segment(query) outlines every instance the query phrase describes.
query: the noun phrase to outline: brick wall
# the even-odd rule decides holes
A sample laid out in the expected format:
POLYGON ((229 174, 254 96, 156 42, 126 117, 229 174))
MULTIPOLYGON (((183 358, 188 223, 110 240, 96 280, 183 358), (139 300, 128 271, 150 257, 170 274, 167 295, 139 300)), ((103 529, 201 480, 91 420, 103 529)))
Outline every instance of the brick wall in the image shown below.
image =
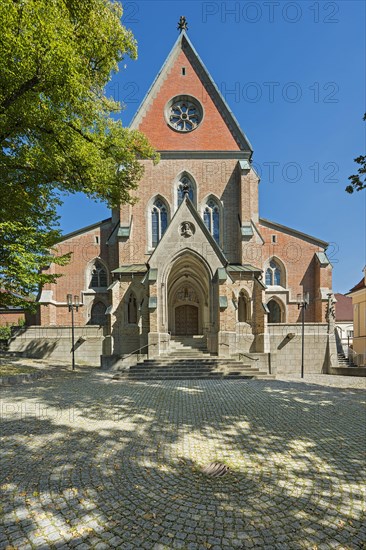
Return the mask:
POLYGON ((42 326, 57 325, 71 325, 71 317, 66 304, 66 297, 68 293, 79 296, 82 304, 77 313, 75 310, 75 326, 85 325, 89 319, 92 302, 101 301, 107 305, 108 301, 108 296, 107 292, 96 293, 89 288, 91 262, 96 258, 100 258, 108 269, 109 284, 111 280, 110 271, 118 266, 118 260, 115 246, 107 246, 107 240, 112 230, 112 222, 106 222, 87 231, 78 233, 63 241, 56 247, 57 253, 61 255, 71 252, 71 260, 66 266, 50 265, 49 273, 57 273, 61 275, 57 280, 57 284, 45 285, 43 291, 52 290, 51 302, 57 302, 40 306, 40 322, 42 326))
POLYGON ((227 125, 183 51, 181 51, 178 55, 168 74, 156 96, 150 105, 145 116, 142 120, 138 129, 145 133, 154 147, 159 150, 198 150, 215 151, 226 150, 233 151, 239 148, 227 125), (164 115, 164 110, 168 101, 174 97, 183 94, 190 95, 199 100, 204 110, 204 118, 199 127, 191 132, 183 133, 174 131, 167 125, 164 115), (185 75, 182 75, 182 67, 186 68, 185 75))
POLYGON ((170 210, 170 217, 172 217, 176 209, 175 190, 178 184, 179 176, 185 171, 193 177, 197 185, 197 206, 200 213, 208 195, 213 194, 223 203, 223 216, 224 250, 230 262, 234 263, 240 261, 238 249, 238 216, 240 212, 239 187, 240 177, 237 167, 237 160, 176 159, 172 160, 162 160, 155 167, 151 161, 143 161, 145 173, 139 185, 138 196, 138 202, 132 207, 126 205, 121 207, 121 219, 128 221, 133 215, 133 221, 131 238, 127 241, 119 244, 121 264, 142 263, 148 261, 149 255, 147 223, 148 225, 148 206, 152 199, 158 195, 164 198, 170 210))
MULTIPOLYGON (((304 290, 310 292, 310 303, 305 312, 305 322, 325 322, 325 303, 320 300, 319 287, 332 288, 332 266, 321 267, 315 256, 315 252, 324 251, 322 247, 285 232, 258 224, 259 231, 265 242, 263 246, 255 245, 257 255, 263 270, 268 259, 273 257, 278 258, 285 268, 285 287, 290 290, 289 298, 292 302, 287 304, 287 311, 286 322, 292 323, 301 321, 301 312, 298 308, 296 302, 297 294, 302 294, 304 290), (272 243, 272 235, 276 235, 276 243, 272 243)), ((244 249, 243 257, 249 252, 253 257, 253 249, 248 245, 248 252, 244 249)), ((285 300, 284 294, 280 299, 285 300)))

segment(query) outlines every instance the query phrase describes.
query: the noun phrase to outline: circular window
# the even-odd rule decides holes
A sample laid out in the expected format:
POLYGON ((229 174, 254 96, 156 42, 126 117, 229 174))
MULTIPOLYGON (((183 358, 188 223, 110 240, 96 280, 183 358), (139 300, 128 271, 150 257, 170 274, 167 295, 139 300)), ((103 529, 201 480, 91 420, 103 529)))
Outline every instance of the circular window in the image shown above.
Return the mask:
POLYGON ((201 105, 195 98, 188 96, 176 96, 169 101, 165 110, 165 117, 170 127, 179 132, 190 132, 197 128, 203 117, 203 110, 201 105))

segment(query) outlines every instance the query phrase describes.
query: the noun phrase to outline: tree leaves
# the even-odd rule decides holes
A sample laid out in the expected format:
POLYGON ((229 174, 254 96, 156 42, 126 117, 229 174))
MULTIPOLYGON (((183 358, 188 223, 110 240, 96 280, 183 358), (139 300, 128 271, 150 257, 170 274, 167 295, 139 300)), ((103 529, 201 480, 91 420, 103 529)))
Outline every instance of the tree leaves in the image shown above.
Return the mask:
MULTIPOLYGON (((354 161, 361 166, 360 167, 357 174, 352 175, 348 178, 352 183, 346 187, 346 191, 352 194, 355 190, 358 191, 362 190, 366 188, 366 156, 361 155, 354 159, 354 161)), ((365 112, 363 119, 366 122, 366 114, 365 112)))
MULTIPOLYGON (((135 201, 130 192, 136 189, 143 172, 139 159, 151 159, 157 163, 158 157, 145 136, 122 127, 121 121, 112 119, 109 114, 117 112, 121 105, 105 96, 104 90, 112 71, 117 71, 119 62, 127 55, 134 59, 137 55, 136 42, 131 32, 121 25, 122 8, 119 2, 108 0, 52 0, 23 0, 19 2, 4 0, 0 4, 0 173, 2 199, 0 205, 0 287, 19 294, 29 295, 46 282, 54 282, 57 276, 41 273, 45 265, 67 262, 67 257, 56 258, 51 250, 61 237, 57 227, 56 207, 60 204, 62 193, 83 192, 92 199, 106 201, 110 207, 118 207, 120 203, 135 201)), ((2 293, 0 300, 13 300, 11 293, 2 293)))

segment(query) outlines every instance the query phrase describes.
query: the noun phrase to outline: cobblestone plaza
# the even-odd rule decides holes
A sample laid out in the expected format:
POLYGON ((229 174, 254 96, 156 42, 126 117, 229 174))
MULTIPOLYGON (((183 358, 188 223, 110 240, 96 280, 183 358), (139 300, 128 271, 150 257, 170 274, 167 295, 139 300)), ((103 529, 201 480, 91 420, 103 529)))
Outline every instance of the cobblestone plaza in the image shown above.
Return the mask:
POLYGON ((353 549, 365 548, 364 494, 365 404, 364 379, 356 379, 346 387, 335 387, 334 377, 320 377, 316 380, 166 381, 135 382, 113 381, 108 373, 66 372, 33 383, 3 389, 1 405, 1 486, 2 490, 0 548, 57 548, 188 549, 262 548, 353 549), (230 470, 223 478, 206 477, 200 470, 210 462, 223 462, 230 470))

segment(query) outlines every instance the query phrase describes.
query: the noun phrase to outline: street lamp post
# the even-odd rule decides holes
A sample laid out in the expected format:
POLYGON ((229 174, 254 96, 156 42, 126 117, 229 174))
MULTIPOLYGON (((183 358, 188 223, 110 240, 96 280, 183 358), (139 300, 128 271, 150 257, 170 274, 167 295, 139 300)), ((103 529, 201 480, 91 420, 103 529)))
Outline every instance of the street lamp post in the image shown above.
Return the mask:
POLYGON ((79 297, 78 295, 74 295, 74 303, 72 294, 67 294, 67 303, 69 312, 71 312, 72 332, 72 370, 75 370, 75 340, 74 319, 74 308, 77 312, 80 305, 79 297))
POLYGON ((309 292, 304 292, 302 295, 300 294, 297 295, 297 299, 298 309, 302 308, 301 309, 302 331, 302 345, 301 366, 301 378, 304 378, 304 332, 305 314, 305 310, 309 304, 309 292))

